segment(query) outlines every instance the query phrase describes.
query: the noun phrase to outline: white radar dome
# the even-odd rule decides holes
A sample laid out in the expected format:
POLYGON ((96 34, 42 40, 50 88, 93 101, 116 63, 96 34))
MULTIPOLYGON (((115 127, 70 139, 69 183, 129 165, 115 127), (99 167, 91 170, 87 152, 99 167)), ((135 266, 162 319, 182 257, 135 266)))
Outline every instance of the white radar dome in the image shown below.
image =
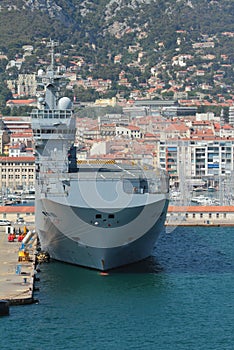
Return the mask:
POLYGON ((71 100, 67 97, 63 97, 59 99, 58 104, 58 109, 61 110, 71 109, 72 108, 72 104, 71 100))

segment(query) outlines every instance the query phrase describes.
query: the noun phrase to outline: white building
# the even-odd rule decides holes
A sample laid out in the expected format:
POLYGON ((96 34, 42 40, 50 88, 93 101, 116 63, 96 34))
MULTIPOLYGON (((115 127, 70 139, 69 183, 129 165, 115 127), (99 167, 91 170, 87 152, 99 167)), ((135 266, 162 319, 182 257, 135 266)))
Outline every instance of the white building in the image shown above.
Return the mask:
POLYGON ((140 128, 136 126, 132 125, 127 125, 129 126, 116 126, 116 135, 119 136, 117 135, 124 137, 132 139, 137 138, 142 138, 143 136, 143 135, 140 128))

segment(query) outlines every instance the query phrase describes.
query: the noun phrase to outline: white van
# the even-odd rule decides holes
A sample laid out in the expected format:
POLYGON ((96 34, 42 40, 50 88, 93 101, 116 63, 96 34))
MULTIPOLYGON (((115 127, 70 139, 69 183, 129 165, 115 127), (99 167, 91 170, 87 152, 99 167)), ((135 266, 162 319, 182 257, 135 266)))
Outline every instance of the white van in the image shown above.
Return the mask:
POLYGON ((8 220, 0 219, 0 226, 10 226, 11 224, 12 223, 8 220))

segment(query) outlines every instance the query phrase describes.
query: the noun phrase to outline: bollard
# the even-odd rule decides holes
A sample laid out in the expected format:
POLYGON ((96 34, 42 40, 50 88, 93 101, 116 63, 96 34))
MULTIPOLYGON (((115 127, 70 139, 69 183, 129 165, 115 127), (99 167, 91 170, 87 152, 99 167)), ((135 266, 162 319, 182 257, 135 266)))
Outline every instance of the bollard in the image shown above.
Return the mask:
POLYGON ((0 300, 0 316, 8 316, 9 314, 9 304, 8 302, 4 300, 0 300))
POLYGON ((16 270, 16 274, 20 275, 21 273, 21 269, 22 265, 17 265, 16 270))

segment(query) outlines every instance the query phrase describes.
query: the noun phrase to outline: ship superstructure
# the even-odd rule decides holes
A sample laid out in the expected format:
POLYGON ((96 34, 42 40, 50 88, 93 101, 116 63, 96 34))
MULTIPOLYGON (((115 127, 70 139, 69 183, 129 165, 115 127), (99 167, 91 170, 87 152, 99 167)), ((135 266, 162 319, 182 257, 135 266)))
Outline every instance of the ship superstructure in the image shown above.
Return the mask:
POLYGON ((164 171, 147 166, 140 166, 132 163, 107 161, 79 161, 79 153, 74 145, 76 129, 76 122, 70 98, 60 96, 60 77, 54 72, 53 55, 54 46, 52 41, 51 46, 51 64, 46 73, 40 72, 40 77, 45 87, 44 97, 40 96, 38 100, 38 109, 32 110, 32 125, 35 143, 36 165, 36 196, 35 205, 36 227, 39 236, 42 249, 48 252, 52 258, 69 263, 102 270, 106 270, 144 259, 150 255, 158 236, 164 225, 168 203, 168 178, 164 171))

